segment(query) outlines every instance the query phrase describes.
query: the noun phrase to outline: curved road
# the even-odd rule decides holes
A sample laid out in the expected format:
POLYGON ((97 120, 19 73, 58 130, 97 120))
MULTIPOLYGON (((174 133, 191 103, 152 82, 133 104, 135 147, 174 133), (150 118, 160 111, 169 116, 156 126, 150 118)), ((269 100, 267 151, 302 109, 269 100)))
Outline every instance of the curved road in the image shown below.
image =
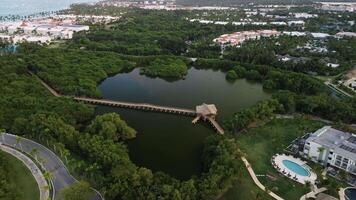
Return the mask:
MULTIPOLYGON (((17 144, 16 139, 17 136, 10 134, 0 133, 0 140, 3 144, 8 145, 27 153, 30 154, 33 149, 37 149, 37 156, 46 161, 42 164, 46 171, 50 172, 53 176, 52 180, 54 189, 54 200, 60 200, 60 193, 61 189, 65 188, 71 185, 77 181, 69 172, 65 165, 57 155, 50 150, 44 146, 31 140, 24 138, 23 137, 20 143, 21 144, 17 144)), ((100 193, 93 189, 95 191, 95 195, 90 199, 95 200, 103 200, 100 193)))

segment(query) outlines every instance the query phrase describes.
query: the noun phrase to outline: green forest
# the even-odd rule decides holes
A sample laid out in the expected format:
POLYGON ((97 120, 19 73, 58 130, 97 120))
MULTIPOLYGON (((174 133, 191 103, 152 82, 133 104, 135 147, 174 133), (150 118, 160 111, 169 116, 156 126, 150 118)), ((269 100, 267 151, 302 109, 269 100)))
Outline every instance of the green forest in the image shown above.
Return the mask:
MULTIPOLYGON (((200 177, 195 177, 186 181, 181 181, 161 172, 153 172, 148 169, 136 166, 130 160, 127 147, 124 141, 134 138, 136 133, 134 129, 130 128, 117 114, 106 114, 92 119, 94 110, 92 106, 77 103, 65 97, 54 98, 45 90, 37 79, 27 73, 27 68, 31 67, 19 52, 18 54, 2 56, 0 68, 1 80, 1 85, 0 89, 2 94, 0 101, 1 111, 0 123, 6 130, 15 134, 34 139, 42 143, 47 142, 55 146, 67 157, 77 176, 82 177, 103 192, 108 200, 120 198, 127 199, 155 199, 159 198, 166 199, 211 199, 226 189, 234 179, 241 164, 236 158, 237 148, 234 140, 219 136, 212 136, 206 142, 203 155, 204 165, 204 171, 200 177)), ((59 70, 65 78, 65 70, 59 70)))

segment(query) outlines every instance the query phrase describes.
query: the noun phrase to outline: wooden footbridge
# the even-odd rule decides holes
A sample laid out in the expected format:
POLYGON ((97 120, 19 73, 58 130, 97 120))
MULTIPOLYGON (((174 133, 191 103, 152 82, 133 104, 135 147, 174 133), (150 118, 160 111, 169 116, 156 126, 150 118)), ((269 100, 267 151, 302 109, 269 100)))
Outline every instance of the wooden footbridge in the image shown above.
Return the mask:
MULTIPOLYGON (((182 115, 187 116, 195 117, 192 122, 194 124, 198 122, 201 119, 208 122, 219 134, 224 134, 224 130, 215 119, 217 112, 215 105, 211 104, 204 104, 197 106, 195 110, 182 108, 163 106, 144 103, 137 103, 117 101, 112 100, 98 99, 86 97, 78 97, 66 96, 72 98, 77 101, 91 104, 100 105, 110 106, 123 108, 140 110, 167 113, 182 115)), ((31 72, 28 72, 32 75, 38 78, 42 85, 53 95, 57 97, 62 97, 56 90, 51 87, 37 76, 31 72)))
POLYGON ((171 107, 162 106, 144 103, 138 103, 126 102, 109 100, 101 99, 97 99, 85 97, 74 97, 73 99, 77 101, 79 101, 92 104, 103 105, 108 106, 125 108, 141 110, 168 113, 183 115, 190 116, 195 116, 196 112, 193 110, 181 108, 171 107))
POLYGON ((216 111, 211 112, 209 108, 215 108, 215 105, 210 105, 204 104, 200 106, 197 106, 196 110, 181 108, 156 105, 144 103, 137 103, 117 101, 101 99, 90 98, 86 97, 73 97, 74 100, 81 102, 98 105, 102 105, 116 107, 139 110, 148 111, 167 113, 182 115, 195 117, 195 119, 191 122, 195 124, 199 119, 203 119, 204 121, 208 121, 219 134, 224 134, 224 130, 218 123, 215 119, 216 111))

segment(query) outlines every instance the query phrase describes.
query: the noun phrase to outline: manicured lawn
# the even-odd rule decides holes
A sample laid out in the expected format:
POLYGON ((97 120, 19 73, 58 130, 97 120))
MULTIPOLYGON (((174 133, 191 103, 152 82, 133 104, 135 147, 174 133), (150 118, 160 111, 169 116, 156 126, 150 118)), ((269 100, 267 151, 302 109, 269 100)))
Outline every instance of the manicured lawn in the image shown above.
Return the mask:
POLYGON ((255 185, 248 172, 246 168, 244 166, 241 170, 241 176, 238 177, 238 180, 230 190, 221 198, 218 200, 274 200, 270 196, 255 185))
MULTIPOLYGON (((307 132, 314 131, 324 125, 320 122, 313 121, 302 119, 275 119, 261 127, 251 129, 242 135, 238 136, 238 142, 242 151, 252 166, 256 174, 269 174, 275 177, 277 180, 271 180, 265 177, 259 177, 259 179, 265 186, 285 199, 291 200, 298 199, 310 190, 301 184, 278 174, 276 170, 272 166, 270 160, 273 155, 277 153, 283 153, 283 149, 287 146, 297 137, 303 135, 307 132)), ((253 196, 242 198, 240 199, 257 199, 253 196)), ((240 187, 245 187, 243 182, 240 187)))
POLYGON ((30 171, 21 161, 9 154, 1 152, 1 154, 0 155, 5 157, 8 162, 10 169, 12 169, 10 173, 10 177, 14 177, 10 180, 14 182, 12 183, 17 186, 18 190, 21 195, 21 199, 32 200, 37 200, 40 198, 39 191, 37 183, 32 175, 30 171))

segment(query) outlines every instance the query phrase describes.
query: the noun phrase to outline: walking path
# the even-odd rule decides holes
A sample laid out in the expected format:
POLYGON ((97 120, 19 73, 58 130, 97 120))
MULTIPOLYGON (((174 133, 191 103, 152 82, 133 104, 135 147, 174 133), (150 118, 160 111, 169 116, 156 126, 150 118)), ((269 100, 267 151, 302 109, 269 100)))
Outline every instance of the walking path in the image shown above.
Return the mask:
POLYGON ((316 188, 316 186, 314 187, 315 186, 311 186, 313 187, 312 191, 304 195, 299 199, 302 200, 306 200, 311 198, 316 199, 316 195, 323 192, 327 190, 328 189, 324 187, 320 188, 316 188))
POLYGON ((0 143, 0 149, 12 155, 24 163, 26 167, 30 170, 38 185, 40 193, 40 200, 48 200, 49 198, 49 186, 44 176, 41 171, 33 161, 25 155, 21 153, 21 152, 17 150, 4 145, 0 143))
MULTIPOLYGON (((29 154, 35 150, 36 150, 36 157, 40 158, 45 161, 42 165, 45 170, 53 175, 52 181, 53 183, 53 192, 54 200, 60 200, 60 191, 65 188, 70 186, 78 181, 71 175, 66 167, 59 157, 54 153, 50 150, 44 146, 31 140, 25 138, 21 138, 21 141, 17 140, 18 136, 10 134, 4 133, 0 133, 0 142, 8 146, 10 146, 29 154)), ((102 200, 104 199, 99 192, 92 188, 95 193, 91 200, 102 200)))
POLYGON ((241 158, 245 165, 250 175, 255 183, 261 190, 265 191, 272 197, 277 200, 285 200, 279 196, 271 191, 266 191, 266 189, 264 185, 260 182, 256 176, 254 171, 253 170, 251 166, 245 157, 241 157, 241 158))
POLYGON ((345 189, 347 188, 340 188, 338 193, 339 195, 339 199, 342 200, 346 200, 345 193, 345 189))
POLYGON ((41 82, 41 83, 52 95, 56 97, 60 97, 61 95, 55 90, 46 83, 36 75, 30 71, 28 69, 28 73, 34 77, 41 82))

